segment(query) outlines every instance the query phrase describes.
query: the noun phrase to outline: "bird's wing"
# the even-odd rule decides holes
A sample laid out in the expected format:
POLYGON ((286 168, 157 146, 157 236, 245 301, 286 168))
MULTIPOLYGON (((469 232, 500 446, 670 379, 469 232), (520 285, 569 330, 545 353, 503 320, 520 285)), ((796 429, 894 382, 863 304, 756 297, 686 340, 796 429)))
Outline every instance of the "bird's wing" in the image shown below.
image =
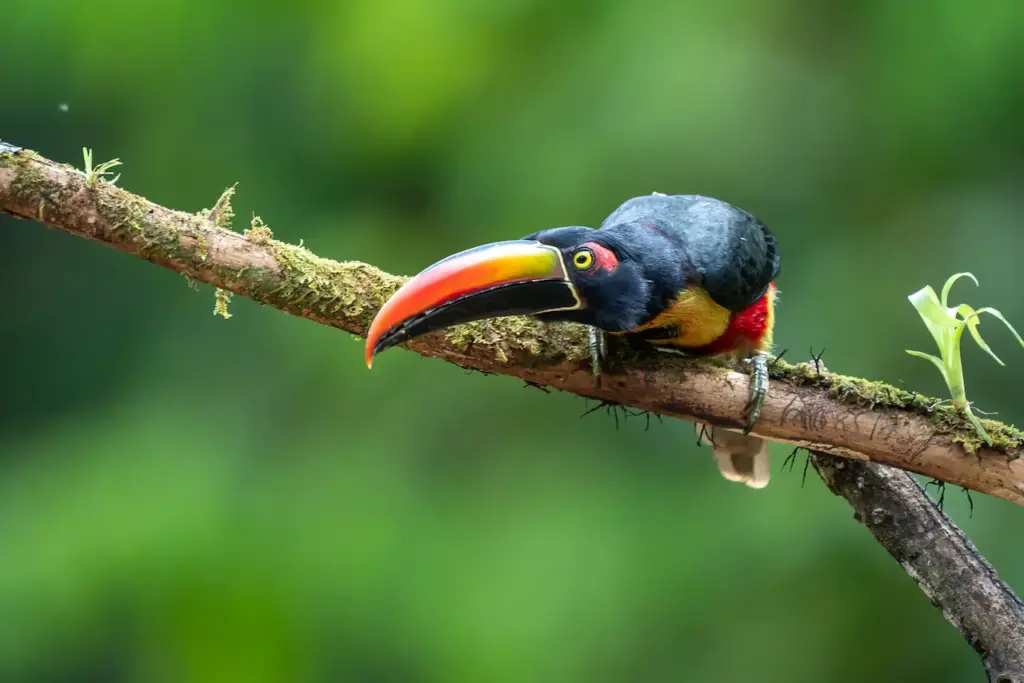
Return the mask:
POLYGON ((669 233, 686 259, 687 279, 704 288, 715 302, 731 311, 741 311, 757 302, 780 272, 780 257, 775 238, 761 222, 745 211, 716 199, 695 195, 665 195, 655 194, 627 200, 604 220, 602 229, 625 223, 654 223, 655 228, 669 233))

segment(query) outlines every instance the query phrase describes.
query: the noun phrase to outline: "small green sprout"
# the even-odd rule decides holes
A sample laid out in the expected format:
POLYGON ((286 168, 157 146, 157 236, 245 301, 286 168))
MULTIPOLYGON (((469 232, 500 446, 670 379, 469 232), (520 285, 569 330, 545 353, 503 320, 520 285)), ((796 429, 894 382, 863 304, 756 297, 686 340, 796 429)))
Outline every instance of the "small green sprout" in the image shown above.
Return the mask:
POLYGON ((87 185, 91 187, 95 185, 100 180, 114 186, 120 177, 120 173, 112 179, 108 179, 104 177, 110 174, 110 169, 122 164, 119 159, 113 159, 93 167, 93 154, 91 149, 83 148, 84 166, 84 170, 75 169, 76 173, 84 177, 87 185))
POLYGON ((952 403, 964 412, 986 443, 991 445, 991 440, 974 414, 967 399, 960 350, 960 339, 965 328, 969 330, 976 343, 1000 365, 1005 365, 992 351, 982 338, 978 330, 981 313, 988 313, 1003 322, 1024 347, 1024 340, 998 310, 990 307, 975 309, 965 303, 955 307, 948 307, 948 295, 953 284, 962 277, 968 277, 978 286, 978 280, 970 273, 956 273, 947 280, 939 298, 931 286, 926 286, 908 297, 934 338, 942 357, 907 349, 907 354, 928 360, 936 366, 944 378, 951 395, 952 403))

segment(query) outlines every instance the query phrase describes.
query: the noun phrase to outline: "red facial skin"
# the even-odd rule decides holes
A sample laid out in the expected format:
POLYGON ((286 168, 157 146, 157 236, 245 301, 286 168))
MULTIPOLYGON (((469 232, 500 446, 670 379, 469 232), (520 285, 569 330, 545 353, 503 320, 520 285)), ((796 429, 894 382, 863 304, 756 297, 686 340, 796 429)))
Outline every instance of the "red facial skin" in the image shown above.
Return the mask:
POLYGON ((610 250, 603 246, 592 242, 588 242, 583 245, 593 252, 595 260, 595 268, 611 273, 618 269, 619 261, 615 254, 610 250))

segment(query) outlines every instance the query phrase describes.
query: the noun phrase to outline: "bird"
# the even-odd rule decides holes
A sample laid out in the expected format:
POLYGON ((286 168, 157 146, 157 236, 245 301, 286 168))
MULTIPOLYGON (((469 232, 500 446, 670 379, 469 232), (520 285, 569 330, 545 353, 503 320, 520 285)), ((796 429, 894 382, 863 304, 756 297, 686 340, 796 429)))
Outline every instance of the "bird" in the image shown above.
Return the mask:
POLYGON ((737 430, 695 421, 701 443, 710 447, 722 476, 753 488, 764 488, 771 480, 768 441, 750 433, 758 420, 768 387, 768 358, 772 351, 781 257, 776 238, 757 217, 725 201, 701 195, 672 195, 655 192, 625 200, 598 227, 566 226, 538 230, 519 239, 494 242, 473 247, 447 257, 420 272, 397 290, 377 313, 367 333, 366 362, 370 368, 376 354, 412 338, 461 323, 512 315, 528 315, 545 322, 569 321, 587 325, 595 383, 600 384, 608 354, 608 335, 695 357, 723 357, 750 365, 750 396, 744 408, 746 427, 737 430))

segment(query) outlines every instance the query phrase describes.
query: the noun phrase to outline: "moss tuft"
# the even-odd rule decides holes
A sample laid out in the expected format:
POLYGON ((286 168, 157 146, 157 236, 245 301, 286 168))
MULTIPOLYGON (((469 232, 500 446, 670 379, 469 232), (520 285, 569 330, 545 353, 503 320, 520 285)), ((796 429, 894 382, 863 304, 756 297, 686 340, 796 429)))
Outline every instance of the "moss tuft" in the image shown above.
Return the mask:
POLYGON ((254 215, 251 223, 251 227, 243 231, 245 238, 249 241, 255 244, 265 245, 270 243, 273 239, 273 234, 270 228, 264 224, 260 217, 254 215))
MULTIPOLYGON (((951 435, 953 441, 960 444, 968 453, 975 454, 983 447, 988 445, 965 413, 960 409, 953 406, 939 406, 932 412, 932 420, 940 432, 951 435)), ((991 419, 982 419, 981 423, 992 442, 991 447, 1008 452, 1010 459, 1020 458, 1020 451, 1024 446, 1024 432, 1012 426, 991 419)))
POLYGON ((209 251, 209 243, 207 238, 204 233, 201 232, 197 234, 197 239, 198 245, 196 249, 196 255, 200 261, 206 261, 209 251))
POLYGON ((217 287, 215 294, 215 305, 213 313, 220 316, 226 320, 232 317, 228 310, 228 306, 233 296, 232 292, 217 287))
POLYGON ((202 212, 208 220, 209 220, 217 227, 231 228, 232 220, 235 215, 231 201, 237 187, 237 183, 225 189, 211 210, 202 212))

